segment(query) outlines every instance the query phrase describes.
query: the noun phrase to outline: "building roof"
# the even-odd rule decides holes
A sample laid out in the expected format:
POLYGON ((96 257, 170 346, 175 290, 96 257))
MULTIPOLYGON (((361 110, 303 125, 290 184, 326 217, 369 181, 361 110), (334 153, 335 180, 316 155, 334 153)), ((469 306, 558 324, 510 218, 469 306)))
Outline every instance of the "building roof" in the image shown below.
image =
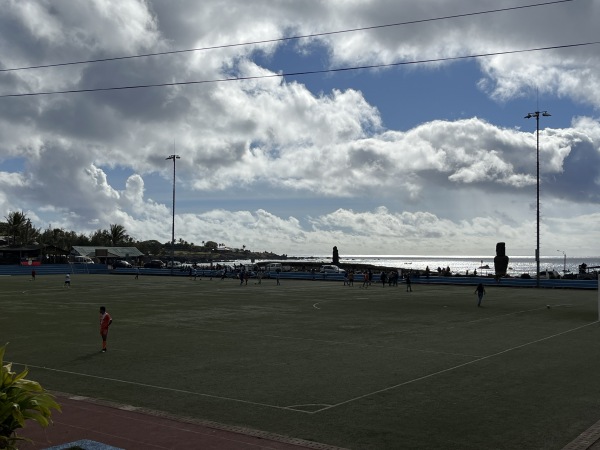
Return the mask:
POLYGON ((72 246, 71 254, 78 256, 83 256, 96 257, 96 250, 107 250, 107 257, 112 258, 119 258, 123 259, 128 258, 133 258, 145 255, 141 252, 135 247, 116 247, 94 246, 72 246))

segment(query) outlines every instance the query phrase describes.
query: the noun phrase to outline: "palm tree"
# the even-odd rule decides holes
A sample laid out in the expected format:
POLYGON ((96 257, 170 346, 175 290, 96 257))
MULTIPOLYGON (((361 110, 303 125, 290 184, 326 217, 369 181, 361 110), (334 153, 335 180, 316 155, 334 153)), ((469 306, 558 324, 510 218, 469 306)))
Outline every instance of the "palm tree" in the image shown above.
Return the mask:
POLYGON ((121 225, 115 224, 111 224, 109 232, 112 246, 116 246, 122 242, 122 241, 126 240, 128 236, 125 228, 121 225))

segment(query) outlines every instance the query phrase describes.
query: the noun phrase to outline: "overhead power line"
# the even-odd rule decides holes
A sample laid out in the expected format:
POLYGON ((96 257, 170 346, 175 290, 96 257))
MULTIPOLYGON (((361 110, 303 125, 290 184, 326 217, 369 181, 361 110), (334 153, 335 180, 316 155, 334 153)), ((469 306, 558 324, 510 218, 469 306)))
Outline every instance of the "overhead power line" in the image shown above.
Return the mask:
POLYGON ((399 66, 452 61, 531 52, 544 51, 587 46, 600 44, 600 40, 592 42, 526 49, 504 51, 431 59, 398 62, 394 63, 378 64, 329 69, 283 73, 277 74, 205 80, 175 82, 124 86, 100 88, 80 89, 28 93, 10 94, 6 94, 0 95, 0 98, 19 97, 64 94, 84 93, 93 92, 138 89, 158 87, 167 87, 204 84, 221 82, 242 81, 261 79, 278 78, 340 72, 380 68, 399 66))
POLYGON ((289 41, 334 35, 339 34, 401 26, 415 24, 466 17, 531 8, 575 1, 576 0, 554 0, 540 3, 475 12, 444 16, 433 18, 423 19, 380 25, 325 32, 303 35, 247 42, 177 50, 142 54, 77 61, 12 68, 0 69, 0 72, 8 72, 66 66, 95 63, 123 60, 139 58, 204 51, 237 47, 289 41))

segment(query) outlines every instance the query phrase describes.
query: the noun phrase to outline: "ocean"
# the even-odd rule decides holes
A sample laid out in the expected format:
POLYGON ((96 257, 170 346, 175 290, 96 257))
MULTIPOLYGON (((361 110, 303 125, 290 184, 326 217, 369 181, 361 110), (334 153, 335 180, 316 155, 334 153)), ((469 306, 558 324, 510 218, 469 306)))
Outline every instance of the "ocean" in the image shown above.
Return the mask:
MULTIPOLYGON (((478 274, 484 275, 494 273, 493 255, 489 256, 433 256, 411 255, 340 255, 340 266, 351 267, 355 264, 368 264, 376 266, 400 268, 404 269, 423 270, 427 267, 434 273, 439 268, 443 269, 449 268, 453 274, 472 274, 476 269, 478 274)), ((589 267, 600 266, 600 257, 569 257, 565 259, 562 254, 555 257, 544 256, 540 257, 540 270, 556 271, 560 274, 567 273, 579 273, 579 265, 584 263, 589 267)), ((533 256, 529 257, 523 256, 510 256, 508 274, 515 276, 527 273, 533 276, 536 271, 536 263, 533 256)), ((304 261, 316 263, 330 264, 332 259, 331 255, 316 255, 306 256, 292 256, 284 260, 280 260, 284 265, 286 261, 304 261)), ((248 260, 237 260, 236 264, 242 263, 247 264, 252 262, 248 260)), ((261 263, 258 259, 255 263, 261 263)))

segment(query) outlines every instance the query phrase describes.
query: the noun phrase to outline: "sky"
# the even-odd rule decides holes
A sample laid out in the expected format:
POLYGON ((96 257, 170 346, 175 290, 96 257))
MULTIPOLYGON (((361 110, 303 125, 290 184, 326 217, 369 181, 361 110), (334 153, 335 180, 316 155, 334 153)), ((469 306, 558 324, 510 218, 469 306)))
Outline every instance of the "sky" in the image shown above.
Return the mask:
POLYGON ((507 0, 280 0, 184 0, 168 2, 157 0, 0 0, 0 221, 13 211, 22 211, 42 230, 49 227, 88 233, 120 223, 134 239, 170 242, 172 229, 174 165, 167 157, 175 156, 175 238, 198 244, 211 240, 229 247, 297 256, 331 254, 333 246, 343 255, 494 255, 496 242, 506 242, 507 255, 535 256, 537 232, 537 166, 540 162, 540 256, 600 256, 600 32, 600 0, 527 1, 507 0), (536 119, 524 117, 537 111, 551 114, 539 117, 539 160, 537 152, 536 119))

